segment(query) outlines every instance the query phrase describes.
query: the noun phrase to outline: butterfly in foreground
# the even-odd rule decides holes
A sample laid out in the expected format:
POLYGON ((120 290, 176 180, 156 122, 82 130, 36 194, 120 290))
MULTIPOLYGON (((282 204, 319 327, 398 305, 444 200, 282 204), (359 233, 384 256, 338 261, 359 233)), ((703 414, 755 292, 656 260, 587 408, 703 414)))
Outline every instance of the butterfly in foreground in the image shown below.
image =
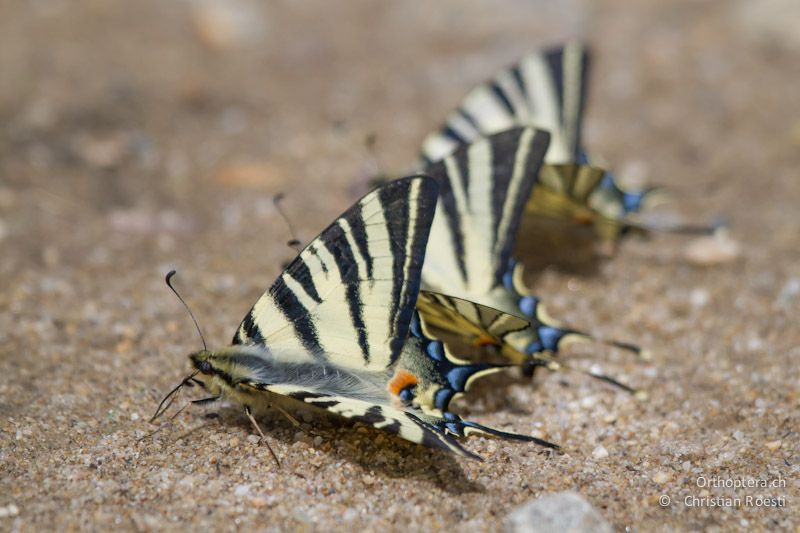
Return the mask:
POLYGON ((664 200, 663 188, 650 188, 638 191, 627 191, 619 186, 611 173, 591 164, 581 142, 581 131, 589 60, 586 48, 577 42, 529 54, 510 67, 501 71, 492 79, 469 92, 457 109, 448 116, 443 127, 424 139, 421 156, 422 167, 441 160, 459 147, 486 136, 517 126, 531 126, 551 132, 551 141, 538 183, 527 198, 526 211, 531 214, 570 220, 582 224, 592 224, 600 238, 611 243, 628 229, 668 231, 686 233, 710 233, 716 228, 675 224, 649 225, 634 216, 641 211, 664 200))
MULTIPOLYGON (((537 181, 550 137, 547 131, 518 127, 460 146, 450 155, 423 170, 439 184, 440 198, 432 225, 422 275, 423 287, 428 290, 454 295, 526 319, 530 327, 508 333, 501 349, 505 358, 516 364, 552 364, 552 355, 569 342, 594 340, 591 336, 578 330, 562 326, 549 316, 540 302, 524 284, 522 266, 512 256, 525 203, 537 181)), ((456 312, 445 313, 426 305, 426 301, 421 299, 417 306, 432 335, 439 337, 464 337, 465 317, 456 312)), ((612 345, 643 355, 639 348, 627 343, 608 341, 612 345)), ((475 335, 473 345, 496 344, 475 335)), ((488 326, 485 321, 475 317, 473 312, 471 322, 488 326)), ((604 376, 597 376, 618 385, 616 381, 604 376)))
MULTIPOLYGON (((242 405, 254 426, 262 433, 251 413, 269 406, 304 404, 396 434, 406 440, 480 459, 454 439, 475 433, 526 441, 557 449, 554 444, 529 436, 501 431, 468 421, 447 410, 451 399, 465 391, 476 377, 502 370, 505 365, 473 364, 454 358, 440 341, 426 336, 415 307, 419 294, 423 259, 438 195, 437 183, 429 177, 415 176, 390 182, 366 195, 331 224, 298 255, 246 315, 235 334, 231 346, 216 351, 204 349, 189 355, 195 371, 181 383, 198 382, 212 395, 207 401, 226 399, 242 405)), ((525 321, 497 312, 495 332, 500 338, 512 329, 525 327, 525 321)), ((161 415, 166 400, 180 389, 180 384, 163 400, 154 417, 161 415)))

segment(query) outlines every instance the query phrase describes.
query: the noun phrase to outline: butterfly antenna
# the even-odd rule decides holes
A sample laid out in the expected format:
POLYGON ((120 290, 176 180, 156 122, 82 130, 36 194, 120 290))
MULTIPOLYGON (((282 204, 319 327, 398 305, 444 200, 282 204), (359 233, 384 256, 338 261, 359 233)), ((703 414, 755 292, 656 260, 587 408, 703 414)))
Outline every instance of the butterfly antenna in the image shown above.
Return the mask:
POLYGON ((580 373, 597 380, 604 382, 622 390, 640 400, 648 399, 646 391, 629 386, 614 378, 607 375, 575 368, 565 362, 558 360, 551 355, 542 353, 534 355, 534 359, 523 365, 523 372, 537 366, 543 366, 553 371, 561 369, 580 373))
POLYGON ((167 411, 172 404, 177 394, 183 387, 191 382, 199 371, 195 371, 189 376, 183 380, 165 396, 159 404, 156 411, 150 420, 151 424, 165 412, 167 411))
POLYGON ((582 331, 569 328, 566 332, 577 336, 583 342, 592 342, 614 347, 633 354, 637 356, 642 361, 649 361, 653 358, 650 350, 633 343, 611 339, 602 338, 582 331))
POLYGON ((276 194, 273 198, 273 204, 281 217, 288 227, 291 238, 286 244, 298 253, 302 250, 300 249, 301 241, 298 239, 293 226, 288 216, 282 207, 281 203, 285 196, 283 192, 276 194))
POLYGON ((165 280, 166 284, 170 288, 180 301, 188 312, 194 324, 203 344, 204 350, 207 350, 207 345, 204 337, 195 316, 185 301, 174 287, 172 284, 171 279, 176 273, 176 270, 172 270, 167 273, 165 280))

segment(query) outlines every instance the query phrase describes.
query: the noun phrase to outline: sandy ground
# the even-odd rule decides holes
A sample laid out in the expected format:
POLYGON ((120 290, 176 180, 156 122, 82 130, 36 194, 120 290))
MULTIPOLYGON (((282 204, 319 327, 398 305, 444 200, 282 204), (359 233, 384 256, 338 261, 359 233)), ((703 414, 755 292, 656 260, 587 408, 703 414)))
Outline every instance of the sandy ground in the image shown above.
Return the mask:
POLYGON ((173 529, 195 527, 315 530, 498 529, 511 508, 538 496, 563 489, 580 491, 618 530, 791 530, 800 526, 799 376, 800 246, 800 63, 794 2, 677 1, 523 2, 440 1, 434 4, 403 2, 269 2, 135 2, 41 0, 0 5, 0 529, 173 529), (739 259, 713 267, 693 267, 683 258, 688 239, 672 236, 627 240, 611 260, 592 260, 587 253, 560 254, 526 244, 521 254, 534 268, 530 280, 556 316, 605 336, 637 341, 654 350, 654 362, 645 365, 604 347, 579 347, 568 353, 577 366, 598 368, 650 391, 645 403, 577 374, 543 374, 534 386, 522 380, 482 389, 463 411, 481 422, 538 434, 566 446, 569 453, 556 457, 531 446, 475 438, 466 445, 487 458, 484 464, 458 459, 324 417, 306 417, 300 432, 279 416, 261 418, 284 468, 276 469, 241 413, 235 408, 189 409, 151 438, 148 420, 161 396, 186 375, 186 354, 200 346, 189 320, 162 280, 167 269, 179 268, 179 283, 213 346, 225 345, 245 312, 293 254, 283 243, 290 237, 269 199, 279 190, 302 239, 309 239, 355 199, 374 169, 363 140, 374 133, 381 170, 399 174, 413 162, 420 142, 472 85, 536 46, 579 34, 592 43, 596 57, 586 129, 587 144, 628 178, 667 184, 678 193, 674 211, 699 221, 723 212, 743 250, 739 259), (685 498, 740 498, 741 504, 710 508, 688 504, 685 498), (719 485, 742 479, 766 480, 768 488, 727 488, 719 485), (783 498, 783 507, 757 507, 757 496, 783 498))

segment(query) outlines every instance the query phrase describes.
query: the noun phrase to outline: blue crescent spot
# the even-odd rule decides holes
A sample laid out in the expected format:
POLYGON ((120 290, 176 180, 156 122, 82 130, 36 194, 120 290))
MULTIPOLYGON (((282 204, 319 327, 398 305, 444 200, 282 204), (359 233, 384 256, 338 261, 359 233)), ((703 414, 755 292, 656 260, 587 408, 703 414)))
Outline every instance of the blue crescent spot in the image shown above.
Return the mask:
POLYGON ((647 193, 647 191, 641 191, 639 192, 627 192, 623 193, 622 202, 623 200, 623 207, 626 213, 637 212, 641 209, 641 205, 643 200, 647 193))
POLYGON ((520 299, 518 303, 518 307, 525 317, 531 318, 535 318, 536 314, 536 308, 539 302, 538 298, 531 296, 525 296, 520 299))
POLYGON ((410 405, 414 398, 414 389, 417 385, 410 385, 403 388, 399 393, 399 397, 402 402, 406 405, 410 405))
POLYGON ((447 372, 446 376, 451 388, 456 391, 464 391, 466 383, 470 376, 475 373, 476 370, 468 365, 455 367, 448 372, 447 372))
POLYGON ((447 411, 447 407, 454 394, 450 389, 442 388, 435 393, 434 399, 434 403, 435 407, 441 411, 445 412, 447 411))
POLYGON ((430 341, 426 347, 426 351, 429 357, 436 361, 442 361, 445 359, 444 355, 443 346, 441 341, 430 341))
POLYGON ((417 338, 421 338, 423 337, 420 323, 419 314, 415 311, 410 322, 410 331, 413 336, 417 338))
POLYGON ((548 326, 542 326, 537 329, 537 333, 545 350, 557 351, 558 347, 558 343, 567 332, 565 330, 548 326))
POLYGON ((531 342, 526 348, 526 353, 531 354, 542 352, 544 349, 542 345, 541 341, 537 340, 538 341, 531 342))

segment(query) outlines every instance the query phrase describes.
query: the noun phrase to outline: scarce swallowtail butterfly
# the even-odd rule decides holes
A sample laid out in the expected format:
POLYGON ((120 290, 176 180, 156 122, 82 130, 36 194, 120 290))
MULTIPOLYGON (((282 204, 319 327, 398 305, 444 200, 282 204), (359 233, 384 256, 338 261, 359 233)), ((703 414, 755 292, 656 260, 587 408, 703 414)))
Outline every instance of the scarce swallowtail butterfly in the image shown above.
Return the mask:
MULTIPOLYGON (((449 402, 468 388, 474 378, 503 369, 503 365, 475 364, 457 359, 437 340, 426 335, 424 324, 415 310, 418 297, 434 300, 440 296, 420 292, 422 265, 438 195, 437 181, 422 175, 392 181, 369 193, 338 218, 300 252, 242 320, 229 347, 212 351, 204 349, 189 355, 194 371, 184 382, 197 380, 212 395, 210 400, 227 399, 242 405, 256 427, 250 411, 294 401, 393 433, 409 441, 479 459, 454 438, 476 433, 533 442, 555 449, 557 445, 529 436, 501 431, 466 420, 448 410, 449 402)), ((511 330, 525 328, 525 321, 485 308, 483 313, 497 315, 491 333, 500 340, 511 330)))
POLYGON ((609 241, 614 241, 625 228, 640 227, 629 215, 639 212, 645 204, 658 199, 654 188, 638 191, 626 191, 617 184, 612 174, 591 164, 581 144, 581 131, 589 60, 586 48, 577 42, 532 53, 467 94, 460 106, 448 116, 443 127, 424 140, 421 153, 421 166, 439 161, 459 148, 480 138, 517 126, 530 126, 550 132, 551 140, 539 181, 527 199, 526 211, 535 214, 573 220, 580 223, 592 223, 599 237, 609 241))
MULTIPOLYGON (((422 274, 423 287, 427 290, 453 295, 528 320, 529 328, 505 332, 503 346, 493 342, 493 335, 475 336, 474 345, 488 344, 498 346, 507 360, 517 364, 541 364, 554 363, 548 354, 555 353, 568 342, 594 340, 588 334, 561 325, 549 317, 539 299, 532 295, 524 283, 522 267, 512 256, 525 203, 536 183, 550 137, 547 131, 517 127, 460 146, 451 154, 425 168, 425 173, 438 181, 440 197, 432 224, 422 274)), ((462 337, 469 321, 490 328, 494 316, 485 317, 463 305, 449 313, 429 307, 425 299, 420 299, 417 306, 432 335, 443 338, 462 337)), ((640 349, 630 344, 608 341, 612 345, 639 353, 640 349)))

